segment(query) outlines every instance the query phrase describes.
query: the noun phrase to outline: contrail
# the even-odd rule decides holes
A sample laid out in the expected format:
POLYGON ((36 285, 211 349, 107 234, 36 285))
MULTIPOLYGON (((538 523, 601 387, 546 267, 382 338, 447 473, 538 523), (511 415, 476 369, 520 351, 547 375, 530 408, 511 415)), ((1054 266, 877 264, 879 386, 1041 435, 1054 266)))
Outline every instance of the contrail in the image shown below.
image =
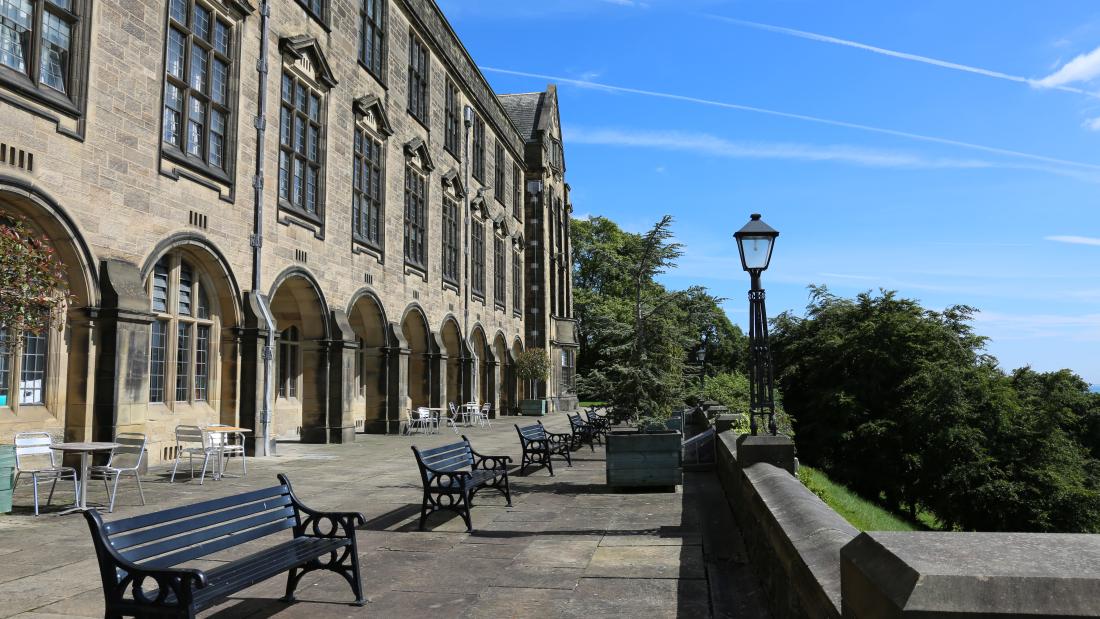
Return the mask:
POLYGON ((858 42, 810 32, 711 14, 702 14, 707 18, 754 29, 815 41, 850 47, 878 54, 953 70, 1024 84, 1038 88, 1049 88, 1100 99, 1098 94, 1081 89, 1062 85, 1048 86, 1038 80, 987 69, 874 46, 858 42))
POLYGON ((920 141, 947 145, 994 154, 1093 170, 1100 170, 1100 165, 1056 158, 944 138, 818 117, 807 115, 669 93, 626 87, 616 86, 584 80, 579 80, 566 77, 481 66, 480 70, 494 73, 547 80, 588 88, 674 100, 779 117, 826 125, 846 128, 920 141))

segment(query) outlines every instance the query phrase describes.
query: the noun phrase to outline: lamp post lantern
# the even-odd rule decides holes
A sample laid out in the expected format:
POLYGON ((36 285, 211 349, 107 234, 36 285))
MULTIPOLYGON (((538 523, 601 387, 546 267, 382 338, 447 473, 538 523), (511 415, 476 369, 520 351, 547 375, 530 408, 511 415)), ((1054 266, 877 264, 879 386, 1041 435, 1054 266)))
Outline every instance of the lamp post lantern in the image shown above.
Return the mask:
POLYGON ((705 338, 695 353, 696 360, 700 365, 700 388, 705 387, 706 365, 706 346, 707 342, 705 338))
POLYGON ((748 223, 734 234, 738 247, 743 269, 750 274, 751 286, 748 294, 750 307, 749 328, 750 416, 750 428, 753 435, 757 434, 757 416, 767 417, 768 431, 773 435, 777 434, 775 416, 773 374, 768 339, 768 330, 765 303, 765 292, 760 283, 761 273, 768 268, 775 240, 780 234, 761 220, 761 214, 753 213, 748 223))

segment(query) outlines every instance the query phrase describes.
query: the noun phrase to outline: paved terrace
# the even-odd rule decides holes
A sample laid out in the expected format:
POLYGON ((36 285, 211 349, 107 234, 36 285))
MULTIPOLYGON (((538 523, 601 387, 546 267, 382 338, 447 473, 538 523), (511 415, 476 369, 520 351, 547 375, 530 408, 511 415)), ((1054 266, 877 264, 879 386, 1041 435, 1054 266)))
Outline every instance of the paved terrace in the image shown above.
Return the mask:
MULTIPOLYGON (((248 476, 215 481, 169 484, 163 465, 149 472, 145 486, 148 506, 141 507, 131 483, 120 490, 114 519, 276 484, 275 473, 287 472, 300 498, 312 508, 361 511, 369 522, 357 532, 367 606, 360 608, 348 605, 353 596, 346 582, 334 573, 314 572, 301 580, 296 604, 281 603, 286 577, 273 578, 241 593, 204 615, 214 617, 640 617, 766 617, 763 595, 747 561, 739 533, 713 473, 688 473, 677 492, 612 492, 604 484, 604 451, 600 448, 575 451, 573 467, 556 466, 556 478, 541 469, 512 477, 513 508, 491 489, 478 495, 473 512, 474 534, 467 534, 461 519, 447 512, 433 514, 424 533, 416 530, 421 494, 419 477, 409 445, 432 447, 457 438, 449 429, 437 435, 408 437, 361 435, 353 445, 280 444, 277 457, 249 461, 248 476)), ((103 617, 103 606, 97 566, 85 520, 79 515, 32 517, 29 488, 16 491, 16 514, 0 517, 0 617, 103 617)), ((470 428, 466 432, 477 451, 511 455, 518 462, 519 448, 512 417, 504 417, 489 428, 470 428)), ((543 418, 549 428, 565 432, 569 425, 563 414, 543 418)), ((89 501, 105 501, 103 487, 89 486, 89 501)))

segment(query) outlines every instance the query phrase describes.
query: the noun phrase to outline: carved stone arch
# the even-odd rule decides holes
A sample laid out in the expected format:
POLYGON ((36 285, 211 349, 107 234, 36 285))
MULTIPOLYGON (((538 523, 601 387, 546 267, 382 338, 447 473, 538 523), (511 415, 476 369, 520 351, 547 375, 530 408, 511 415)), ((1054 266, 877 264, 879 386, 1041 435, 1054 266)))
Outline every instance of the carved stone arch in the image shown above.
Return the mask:
POLYGON ((303 34, 280 38, 279 50, 286 61, 314 79, 317 84, 327 90, 331 89, 336 86, 338 82, 335 77, 321 47, 315 38, 303 34))
POLYGON ((453 168, 441 176, 441 180, 445 193, 455 198, 460 200, 464 198, 466 194, 466 190, 462 183, 461 176, 457 170, 453 168))
POLYGON ((410 410, 422 406, 431 406, 433 377, 439 378, 437 372, 432 372, 431 357, 433 342, 432 334, 426 313, 420 305, 414 302, 409 304, 403 312, 399 328, 408 350, 407 363, 407 378, 405 388, 406 402, 399 403, 403 409, 410 410))
POLYGON ((375 95, 367 95, 356 99, 353 103, 353 110, 356 117, 381 136, 388 137, 394 133, 381 99, 375 95))
POLYGON ((203 235, 193 232, 180 232, 172 235, 158 242, 147 256, 141 266, 140 275, 142 282, 146 281, 158 261, 166 254, 174 250, 179 250, 194 260, 207 277, 217 277, 214 282, 221 291, 216 300, 221 314, 223 327, 232 327, 241 324, 243 315, 241 305, 241 291, 232 269, 223 253, 215 244, 203 235))
POLYGON ((293 266, 287 268, 276 277, 270 288, 268 295, 269 302, 273 302, 282 285, 292 278, 299 278, 303 279, 315 296, 319 309, 317 319, 324 333, 318 333, 317 337, 327 339, 331 337, 329 316, 330 312, 326 298, 316 277, 306 268, 299 266, 293 266))
POLYGON ((403 145, 403 149, 406 157, 412 160, 413 164, 426 172, 431 172, 435 166, 426 143, 421 137, 415 137, 403 145))

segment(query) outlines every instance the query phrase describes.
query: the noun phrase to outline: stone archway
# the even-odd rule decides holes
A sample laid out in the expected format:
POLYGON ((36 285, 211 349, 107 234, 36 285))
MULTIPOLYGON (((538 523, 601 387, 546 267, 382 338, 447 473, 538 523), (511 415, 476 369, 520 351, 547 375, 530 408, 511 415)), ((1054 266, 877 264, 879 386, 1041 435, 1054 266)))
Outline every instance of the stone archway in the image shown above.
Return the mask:
POLYGON ((506 341, 503 333, 498 331, 493 343, 493 353, 496 363, 494 370, 495 393, 494 402, 494 411, 497 416, 511 414, 515 405, 512 401, 509 386, 510 381, 511 365, 508 361, 508 350, 506 341))
MULTIPOLYGON (((11 443, 14 432, 29 428, 55 431, 71 440, 91 440, 100 435, 98 428, 102 425, 109 433, 113 425, 113 416, 98 420, 93 415, 94 404, 91 398, 95 376, 96 336, 85 308, 99 306, 99 289, 92 256, 75 225, 54 201, 31 187, 0 181, 0 218, 22 217, 34 233, 45 240, 63 264, 72 299, 61 333, 53 327, 28 339, 21 334, 6 334, 12 345, 0 361, 0 400, 0 444, 11 443)), ((103 378, 113 382, 119 380, 115 371, 103 378)))
POLYGON ((349 309, 348 318, 356 339, 354 370, 354 383, 352 395, 354 402, 353 420, 357 431, 372 433, 385 433, 386 409, 388 393, 386 359, 386 320, 383 307, 380 302, 372 293, 359 295, 349 309))
POLYGON ((431 373, 429 361, 430 348, 429 343, 430 334, 425 315, 418 307, 414 307, 407 311, 401 325, 402 335, 409 350, 407 381, 407 401, 403 408, 409 410, 421 406, 430 406, 431 388, 431 373))
POLYGON ((462 383, 462 360, 463 356, 461 331, 457 322, 453 317, 447 317, 440 332, 444 351, 447 356, 446 365, 446 393, 443 404, 445 407, 449 402, 458 405, 463 404, 462 383))
POLYGON ((280 278, 270 298, 270 308, 275 321, 276 335, 274 384, 275 402, 272 433, 277 440, 301 440, 307 442, 325 442, 327 436, 325 410, 329 358, 327 352, 328 329, 327 306, 320 290, 313 279, 303 271, 295 270, 280 278))

